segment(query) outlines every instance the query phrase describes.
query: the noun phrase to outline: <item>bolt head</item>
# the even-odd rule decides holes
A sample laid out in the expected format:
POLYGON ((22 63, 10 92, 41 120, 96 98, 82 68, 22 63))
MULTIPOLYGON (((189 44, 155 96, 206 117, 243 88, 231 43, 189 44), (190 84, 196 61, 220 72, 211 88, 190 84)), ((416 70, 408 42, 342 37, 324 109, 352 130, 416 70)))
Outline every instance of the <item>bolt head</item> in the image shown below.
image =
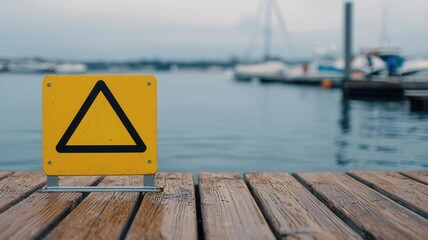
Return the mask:
POLYGON ((50 87, 51 85, 50 81, 48 84, 47 82, 47 86, 50 87))
POLYGON ((50 161, 48 161, 48 164, 51 165, 53 163, 50 161))
POLYGON ((150 163, 153 161, 149 160, 147 162, 148 164, 152 164, 150 163))
POLYGON ((147 85, 150 86, 151 84, 151 82, 147 82, 147 85))

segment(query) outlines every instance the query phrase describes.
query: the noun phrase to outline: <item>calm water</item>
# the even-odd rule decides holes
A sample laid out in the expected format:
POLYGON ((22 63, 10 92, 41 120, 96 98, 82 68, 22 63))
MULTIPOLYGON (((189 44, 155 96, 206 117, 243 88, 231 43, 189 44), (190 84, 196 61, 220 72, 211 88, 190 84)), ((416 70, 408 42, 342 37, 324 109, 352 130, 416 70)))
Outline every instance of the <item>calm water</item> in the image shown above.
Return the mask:
MULTIPOLYGON (((247 83, 235 82, 222 73, 184 72, 180 73, 156 73, 158 80, 158 101, 159 171, 187 171, 196 173, 202 171, 244 172, 251 171, 320 171, 428 169, 428 114, 411 112, 407 101, 359 101, 343 99, 340 89, 326 90, 321 88, 286 85, 262 85, 257 82, 247 83)), ((41 138, 41 81, 44 75, 8 74, 0 74, 0 170, 41 170, 41 157, 42 153, 41 138)))

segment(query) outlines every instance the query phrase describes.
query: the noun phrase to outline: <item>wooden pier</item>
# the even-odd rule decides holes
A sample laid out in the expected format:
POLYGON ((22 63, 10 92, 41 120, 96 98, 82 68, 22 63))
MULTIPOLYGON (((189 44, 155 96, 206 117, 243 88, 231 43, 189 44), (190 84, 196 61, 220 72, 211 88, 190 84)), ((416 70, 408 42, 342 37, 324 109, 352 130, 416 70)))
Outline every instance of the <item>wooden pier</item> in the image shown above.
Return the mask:
POLYGON ((289 84, 300 85, 319 86, 323 86, 323 83, 327 81, 330 82, 331 86, 329 87, 340 87, 342 84, 343 77, 339 76, 303 76, 301 77, 293 77, 289 78, 281 77, 260 77, 259 79, 261 83, 278 83, 289 84))
MULTIPOLYGON (((46 176, 39 172, 0 172, 0 239, 263 239, 426 239, 428 234, 428 171, 404 172, 299 173, 294 174, 282 173, 247 173, 242 178, 239 174, 213 173, 200 173, 196 186, 192 173, 157 173, 156 178, 156 185, 165 187, 162 193, 88 193, 41 193, 36 191, 46 184, 46 176)), ((142 184, 142 177, 60 177, 60 184, 69 185, 135 185, 142 184)))
POLYGON ((404 98, 405 94, 405 91, 412 90, 428 90, 428 81, 424 78, 409 78, 398 77, 394 78, 375 78, 372 80, 363 81, 353 80, 344 81, 342 84, 342 88, 345 96, 353 98, 404 98))
POLYGON ((312 77, 308 76, 296 77, 277 77, 271 76, 269 77, 259 77, 261 83, 279 83, 301 85, 305 85, 320 86, 326 88, 334 88, 341 87, 345 96, 351 98, 363 98, 386 99, 403 99, 405 96, 405 91, 411 90, 424 91, 428 91, 428 80, 424 77, 381 77, 375 76, 370 79, 356 78, 344 81, 342 76, 326 76, 312 77))
POLYGON ((411 110, 416 111, 427 111, 428 109, 428 91, 408 91, 405 95, 410 101, 411 110))

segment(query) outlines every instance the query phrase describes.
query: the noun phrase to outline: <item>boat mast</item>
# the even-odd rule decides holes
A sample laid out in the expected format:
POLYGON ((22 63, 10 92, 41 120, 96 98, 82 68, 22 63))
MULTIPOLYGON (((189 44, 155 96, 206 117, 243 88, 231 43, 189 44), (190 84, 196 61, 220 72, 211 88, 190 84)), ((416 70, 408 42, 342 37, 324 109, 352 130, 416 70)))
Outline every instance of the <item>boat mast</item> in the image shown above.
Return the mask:
POLYGON ((264 42, 265 46, 264 53, 264 60, 266 61, 270 59, 270 49, 271 45, 272 27, 272 3, 271 1, 273 0, 267 0, 266 5, 265 25, 265 29, 264 42))
POLYGON ((380 42, 380 46, 383 47, 388 47, 390 44, 390 39, 388 35, 387 24, 387 10, 386 5, 384 5, 382 6, 381 19, 381 29, 380 42))

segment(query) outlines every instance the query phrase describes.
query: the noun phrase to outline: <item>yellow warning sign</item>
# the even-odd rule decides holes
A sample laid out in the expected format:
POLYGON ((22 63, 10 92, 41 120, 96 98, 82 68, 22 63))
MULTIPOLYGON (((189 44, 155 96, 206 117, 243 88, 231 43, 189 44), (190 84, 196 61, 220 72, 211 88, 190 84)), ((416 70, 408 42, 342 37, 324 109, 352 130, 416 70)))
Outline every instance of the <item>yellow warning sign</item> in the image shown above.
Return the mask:
POLYGON ((154 76, 144 75, 86 75, 82 76, 72 75, 60 76, 47 76, 43 81, 43 170, 48 175, 127 175, 154 174, 157 170, 157 83, 154 76))

